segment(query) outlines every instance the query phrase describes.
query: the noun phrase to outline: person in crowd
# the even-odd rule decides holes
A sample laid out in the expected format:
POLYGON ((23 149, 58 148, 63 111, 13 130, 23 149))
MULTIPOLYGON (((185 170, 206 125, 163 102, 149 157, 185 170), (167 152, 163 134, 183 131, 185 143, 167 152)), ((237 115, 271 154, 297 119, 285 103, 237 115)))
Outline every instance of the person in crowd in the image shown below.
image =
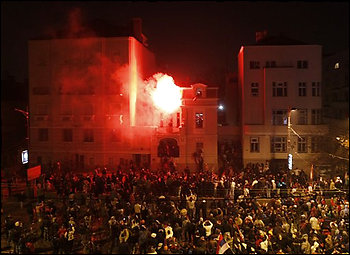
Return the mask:
MULTIPOLYGON (((160 169, 156 172, 146 169, 120 167, 111 173, 106 169, 84 175, 56 173, 46 176, 44 181, 58 196, 56 204, 41 196, 34 208, 35 215, 29 221, 42 230, 39 239, 51 241, 54 253, 73 253, 73 243, 85 245, 84 252, 93 252, 157 254, 188 253, 215 253, 221 235, 225 235, 229 246, 227 252, 238 253, 262 253, 295 254, 348 252, 349 205, 347 193, 331 193, 332 197, 327 196, 327 192, 315 192, 317 186, 325 191, 329 188, 334 190, 342 188, 340 179, 321 178, 309 181, 301 169, 290 186, 295 192, 286 193, 286 175, 281 171, 275 171, 271 166, 266 170, 262 164, 250 164, 242 171, 222 171, 221 176, 205 170, 193 175, 190 171, 183 171, 160 169), (261 202, 261 198, 267 198, 268 202, 261 202), (108 246, 101 245, 104 241, 108 246)), ((8 216, 5 220, 5 228, 16 251, 21 251, 23 246, 22 234, 14 238, 12 229, 17 221, 8 216)))

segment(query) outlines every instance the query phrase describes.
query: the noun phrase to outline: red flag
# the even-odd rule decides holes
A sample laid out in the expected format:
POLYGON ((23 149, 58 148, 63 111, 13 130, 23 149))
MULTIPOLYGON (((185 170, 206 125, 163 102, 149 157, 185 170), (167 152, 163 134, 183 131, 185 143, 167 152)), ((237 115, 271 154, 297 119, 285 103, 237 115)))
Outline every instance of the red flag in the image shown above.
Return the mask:
POLYGON ((219 236, 219 241, 218 239, 217 245, 216 254, 220 254, 218 253, 221 247, 220 244, 223 239, 223 235, 221 233, 219 236))

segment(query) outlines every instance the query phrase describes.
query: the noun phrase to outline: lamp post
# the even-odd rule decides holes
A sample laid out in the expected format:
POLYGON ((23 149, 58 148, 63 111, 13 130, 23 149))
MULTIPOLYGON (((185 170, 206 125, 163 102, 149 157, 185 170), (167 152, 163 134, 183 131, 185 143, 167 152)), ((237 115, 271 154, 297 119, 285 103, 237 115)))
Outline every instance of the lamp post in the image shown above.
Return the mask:
MULTIPOLYGON (((14 110, 23 114, 26 119, 26 141, 28 156, 28 163, 26 163, 25 171, 26 169, 26 172, 29 167, 29 138, 30 134, 29 125, 29 114, 28 105, 26 108, 26 111, 16 108, 14 110)), ((27 180, 27 184, 28 186, 28 182, 27 180)))
POLYGON ((289 179, 291 169, 292 171, 293 163, 293 156, 291 148, 291 115, 292 111, 298 110, 295 108, 288 107, 287 127, 287 159, 288 165, 287 178, 286 182, 288 191, 289 192, 290 181, 289 179))
POLYGON ((28 105, 26 108, 26 111, 16 108, 14 110, 19 112, 23 114, 25 116, 26 120, 26 137, 28 149, 29 149, 29 118, 28 105))

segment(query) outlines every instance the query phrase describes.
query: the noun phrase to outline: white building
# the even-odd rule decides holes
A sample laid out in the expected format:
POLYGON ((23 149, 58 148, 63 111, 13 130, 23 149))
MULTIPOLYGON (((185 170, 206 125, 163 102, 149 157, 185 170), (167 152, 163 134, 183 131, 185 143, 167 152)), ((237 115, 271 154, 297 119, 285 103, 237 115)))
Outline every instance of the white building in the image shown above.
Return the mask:
POLYGON ((299 168, 308 172, 312 164, 317 165, 317 161, 321 155, 321 137, 327 133, 327 127, 323 125, 321 112, 322 86, 322 47, 318 45, 307 45, 282 37, 274 38, 263 35, 254 46, 242 46, 238 55, 238 71, 239 89, 241 94, 242 140, 242 150, 243 164, 251 163, 265 163, 267 159, 274 164, 286 167, 288 154, 293 154, 293 168, 299 168), (291 116, 290 149, 287 145, 288 135, 288 111, 293 108, 297 111, 290 111, 291 116))

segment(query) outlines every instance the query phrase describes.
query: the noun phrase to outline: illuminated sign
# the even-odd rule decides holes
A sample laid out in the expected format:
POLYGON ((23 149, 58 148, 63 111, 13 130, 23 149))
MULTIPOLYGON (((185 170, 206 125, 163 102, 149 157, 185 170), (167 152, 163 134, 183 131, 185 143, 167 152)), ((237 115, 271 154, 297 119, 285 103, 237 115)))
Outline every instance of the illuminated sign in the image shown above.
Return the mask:
POLYGON ((292 154, 288 154, 288 169, 291 170, 292 170, 293 157, 292 154))
POLYGON ((28 162, 28 157, 29 159, 28 154, 28 150, 24 150, 24 152, 23 150, 21 156, 22 160, 22 164, 27 164, 28 162))

